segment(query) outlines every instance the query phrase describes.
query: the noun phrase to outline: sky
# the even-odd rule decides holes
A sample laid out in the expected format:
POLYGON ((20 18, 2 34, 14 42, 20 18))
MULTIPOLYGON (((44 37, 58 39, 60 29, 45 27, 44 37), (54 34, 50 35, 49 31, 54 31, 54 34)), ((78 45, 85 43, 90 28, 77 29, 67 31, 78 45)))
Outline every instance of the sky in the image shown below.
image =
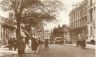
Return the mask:
MULTIPOLYGON (((73 8, 75 7, 71 5, 74 5, 79 4, 77 3, 83 0, 60 0, 64 5, 64 9, 61 11, 60 12, 58 15, 59 15, 57 18, 57 20, 50 22, 46 22, 46 25, 44 26, 46 30, 47 29, 50 30, 51 29, 58 26, 58 25, 62 25, 65 24, 69 25, 69 14, 72 9, 73 8)), ((0 7, 0 16, 7 17, 8 17, 8 12, 3 11, 0 7)))
POLYGON ((71 10, 75 7, 77 6, 73 6, 71 5, 76 5, 83 1, 84 0, 59 0, 64 4, 64 8, 62 12, 61 10, 59 15, 61 16, 57 17, 57 20, 53 22, 48 23, 45 27, 45 29, 54 29, 52 28, 59 26, 57 25, 61 25, 65 24, 69 26, 69 14, 71 10))

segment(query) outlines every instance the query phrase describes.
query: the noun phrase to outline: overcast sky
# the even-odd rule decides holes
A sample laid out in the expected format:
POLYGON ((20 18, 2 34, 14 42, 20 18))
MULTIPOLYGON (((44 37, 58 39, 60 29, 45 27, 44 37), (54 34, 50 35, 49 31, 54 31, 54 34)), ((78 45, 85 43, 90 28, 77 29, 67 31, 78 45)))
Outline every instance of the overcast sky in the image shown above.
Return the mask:
POLYGON ((65 24, 69 25, 69 16, 68 16, 70 12, 75 6, 71 6, 74 5, 76 5, 83 1, 84 0, 59 0, 63 2, 61 3, 64 3, 64 10, 59 12, 61 13, 58 15, 60 15, 57 19, 56 21, 48 23, 45 27, 45 29, 50 29, 54 27, 55 26, 56 27, 60 24, 61 25, 65 24))
MULTIPOLYGON (((46 24, 45 29, 52 29, 55 25, 55 27, 59 25, 57 24, 63 25, 61 24, 65 24, 69 25, 69 16, 68 16, 70 11, 72 10, 73 6, 72 5, 76 4, 80 1, 83 1, 81 0, 59 0, 63 2, 62 3, 64 4, 64 10, 59 12, 61 13, 59 15, 61 16, 57 17, 57 20, 56 21, 47 23, 47 26, 46 24)), ((2 11, 0 7, 0 16, 8 17, 7 13, 4 12, 6 11, 2 11)))

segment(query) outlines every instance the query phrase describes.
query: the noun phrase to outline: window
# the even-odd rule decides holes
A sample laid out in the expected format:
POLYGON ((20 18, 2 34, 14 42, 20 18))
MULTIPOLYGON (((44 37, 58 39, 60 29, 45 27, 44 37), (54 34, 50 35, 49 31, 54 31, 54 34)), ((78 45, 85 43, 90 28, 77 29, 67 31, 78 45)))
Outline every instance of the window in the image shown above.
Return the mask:
POLYGON ((82 15, 82 11, 80 11, 80 18, 82 15))
POLYGON ((93 10, 91 8, 90 13, 90 22, 94 21, 93 20, 93 10))
POLYGON ((85 7, 85 15, 87 12, 87 7, 85 7))
POLYGON ((90 6, 92 6, 92 0, 90 0, 90 6))
POLYGON ((91 37, 93 33, 93 30, 91 26, 90 32, 91 34, 90 33, 91 37))

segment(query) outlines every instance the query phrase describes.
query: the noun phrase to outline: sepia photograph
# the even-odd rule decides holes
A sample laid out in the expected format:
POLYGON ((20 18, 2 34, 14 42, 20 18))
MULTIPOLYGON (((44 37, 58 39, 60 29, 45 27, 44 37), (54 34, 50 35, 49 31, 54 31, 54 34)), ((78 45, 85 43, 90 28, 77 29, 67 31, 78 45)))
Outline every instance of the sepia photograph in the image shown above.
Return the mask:
POLYGON ((0 0, 0 57, 96 57, 96 0, 0 0))

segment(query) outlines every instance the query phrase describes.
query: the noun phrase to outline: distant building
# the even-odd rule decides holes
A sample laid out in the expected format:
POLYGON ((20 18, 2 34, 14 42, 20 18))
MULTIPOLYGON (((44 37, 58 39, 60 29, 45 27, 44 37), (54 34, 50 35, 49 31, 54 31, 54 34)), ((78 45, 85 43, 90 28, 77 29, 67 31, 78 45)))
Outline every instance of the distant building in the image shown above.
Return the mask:
POLYGON ((69 27, 70 26, 68 26, 64 24, 65 25, 60 26, 59 24, 57 28, 55 27, 51 33, 51 34, 50 38, 52 43, 54 43, 55 38, 61 38, 63 40, 70 41, 71 39, 70 38, 70 34, 69 29, 70 31, 69 27))
POLYGON ((64 40, 68 41, 72 40, 70 38, 70 30, 69 26, 65 25, 64 26, 63 24, 62 29, 64 33, 63 37, 64 35, 64 40))
POLYGON ((50 39, 51 33, 49 30, 45 30, 44 33, 44 39, 50 39))
POLYGON ((47 30, 44 30, 44 27, 40 26, 42 27, 36 28, 33 30, 32 30, 34 37, 39 38, 42 40, 49 39, 50 39, 50 36, 51 32, 47 30))

